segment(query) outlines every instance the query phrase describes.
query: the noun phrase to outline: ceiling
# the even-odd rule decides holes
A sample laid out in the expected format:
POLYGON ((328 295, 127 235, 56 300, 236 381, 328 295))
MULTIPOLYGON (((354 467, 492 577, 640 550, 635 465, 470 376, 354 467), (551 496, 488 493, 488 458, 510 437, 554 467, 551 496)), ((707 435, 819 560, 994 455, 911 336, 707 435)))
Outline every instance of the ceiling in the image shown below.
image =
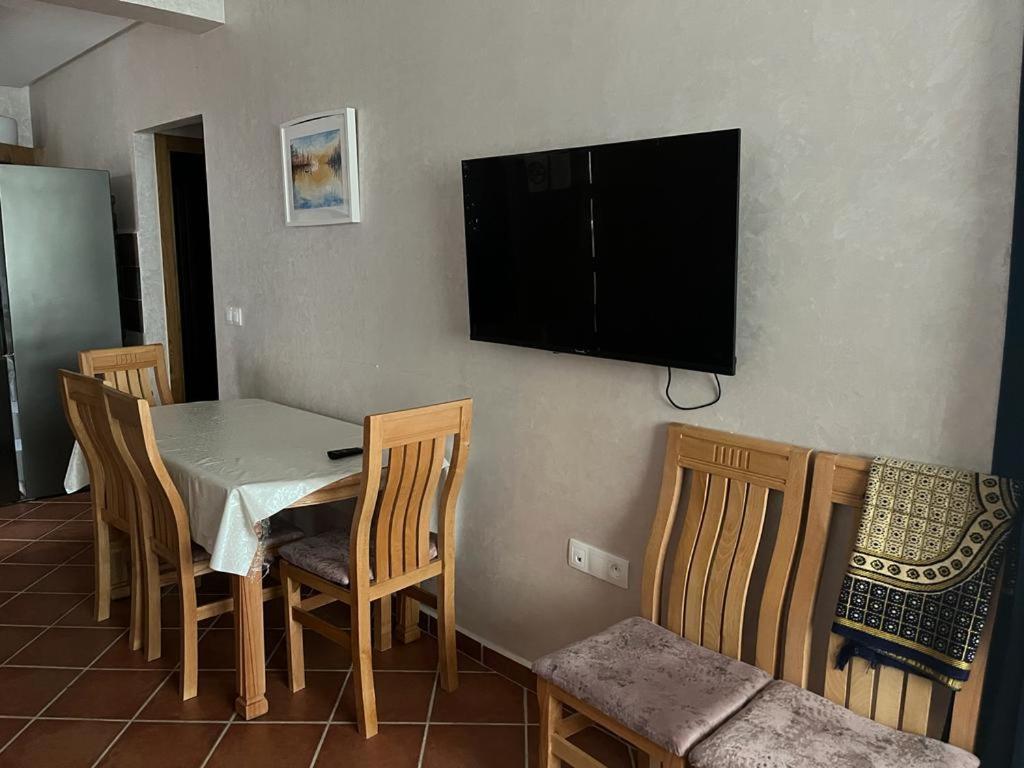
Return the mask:
POLYGON ((103 42, 136 22, 132 20, 31 0, 0 0, 0 86, 22 87, 29 84, 84 52, 103 42))

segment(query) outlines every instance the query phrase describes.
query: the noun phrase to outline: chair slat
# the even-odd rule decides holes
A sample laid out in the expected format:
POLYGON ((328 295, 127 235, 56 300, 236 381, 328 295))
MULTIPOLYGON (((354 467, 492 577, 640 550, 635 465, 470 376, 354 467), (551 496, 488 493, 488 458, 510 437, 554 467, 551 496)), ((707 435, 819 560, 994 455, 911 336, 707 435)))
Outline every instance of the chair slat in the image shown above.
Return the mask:
POLYGON ((413 489, 419 470, 421 442, 413 442, 405 446, 405 467, 398 488, 394 510, 391 520, 389 541, 390 553, 390 575, 394 577, 406 573, 406 563, 404 555, 404 547, 408 515, 410 511, 410 500, 413 494, 413 489))
POLYGON ((702 643, 703 611, 711 562, 718 539, 724 514, 729 479, 715 474, 711 479, 707 505, 697 540, 690 568, 684 608, 684 637, 697 644, 702 643))
POLYGON ((907 732, 920 735, 927 735, 933 690, 933 685, 931 681, 921 676, 911 674, 907 676, 904 698, 901 729, 907 732))
POLYGON ((899 729, 903 707, 904 691, 907 676, 905 672, 892 667, 882 665, 876 672, 878 680, 873 718, 878 722, 895 729, 899 729))
POLYGON ((741 657, 745 611, 750 582, 755 564, 758 546, 763 532, 767 509, 769 490, 762 486, 752 485, 748 488, 743 525, 730 574, 725 607, 723 627, 721 652, 733 658, 741 657))
POLYGON ((842 670, 837 667, 835 661, 843 642, 843 637, 830 632, 825 674, 824 693, 825 697, 843 707, 847 706, 849 683, 849 665, 842 670))
POLYGON ((399 487, 407 464, 406 457, 407 448, 404 444, 390 448, 386 483, 379 502, 379 510, 376 517, 374 578, 379 581, 391 577, 390 548, 391 529, 399 487))
MULTIPOLYGON (((666 627, 681 636, 683 632, 683 618, 690 568, 697 539, 702 523, 707 501, 710 476, 705 472, 696 471, 691 474, 691 484, 682 529, 675 553, 670 580, 669 609, 666 627)), ((677 474, 681 471, 676 466, 675 470, 677 474)))
POLYGON ((82 374, 92 377, 99 376, 120 391, 144 399, 151 405, 169 404, 174 402, 167 371, 165 354, 162 343, 148 345, 83 351, 79 353, 79 363, 82 374), (156 394, 150 382, 150 375, 156 380, 156 394))
POLYGON ((876 670, 864 659, 854 657, 849 662, 849 691, 847 707, 856 713, 868 718, 872 718, 875 690, 876 670))
POLYGON ((431 561, 429 540, 431 511, 438 490, 445 453, 445 438, 436 438, 432 444, 430 467, 427 483, 424 489, 419 514, 417 538, 417 566, 421 567, 426 565, 431 561))
POLYGON ((415 447, 417 454, 417 465, 403 526, 401 531, 404 568, 406 572, 413 570, 419 565, 419 551, 418 542, 420 530, 420 519, 423 508, 424 494, 430 475, 433 461, 434 441, 421 441, 415 447))
POLYGON ((717 652, 721 649, 724 613, 727 588, 735 554, 743 526, 748 484, 737 480, 730 480, 728 484, 726 509, 718 541, 710 568, 704 606, 703 626, 701 643, 706 647, 717 652))

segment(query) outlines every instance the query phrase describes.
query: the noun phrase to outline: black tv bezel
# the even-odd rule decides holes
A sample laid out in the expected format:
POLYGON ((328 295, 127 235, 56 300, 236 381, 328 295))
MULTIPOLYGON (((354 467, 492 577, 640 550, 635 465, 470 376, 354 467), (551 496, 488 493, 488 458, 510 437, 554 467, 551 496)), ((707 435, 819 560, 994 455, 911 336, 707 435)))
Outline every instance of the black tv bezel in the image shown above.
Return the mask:
POLYGON ((461 161, 463 193, 463 205, 467 279, 466 285, 470 327, 470 340, 485 342, 562 354, 571 354, 588 357, 669 367, 677 369, 732 376, 736 374, 737 359, 736 355, 737 331, 739 268, 739 216, 742 130, 737 128, 618 141, 599 144, 552 148, 500 155, 492 155, 465 159, 461 161), (731 321, 732 327, 731 339, 732 355, 730 364, 719 366, 672 357, 644 355, 610 354, 599 351, 559 345, 541 345, 478 332, 473 317, 473 306, 470 294, 472 263, 470 258, 468 244, 470 236, 466 207, 465 173, 467 164, 487 160, 509 159, 550 152, 592 150, 611 146, 700 136, 710 134, 736 134, 736 180, 735 225, 732 251, 733 281, 731 321))

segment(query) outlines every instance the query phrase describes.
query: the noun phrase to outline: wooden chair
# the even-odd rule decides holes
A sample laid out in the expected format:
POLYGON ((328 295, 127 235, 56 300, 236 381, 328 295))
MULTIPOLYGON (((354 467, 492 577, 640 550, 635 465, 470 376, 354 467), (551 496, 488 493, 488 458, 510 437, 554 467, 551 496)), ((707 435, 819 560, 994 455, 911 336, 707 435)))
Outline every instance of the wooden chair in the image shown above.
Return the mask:
MULTIPOLYGON (((669 427, 659 500, 643 562, 641 618, 629 619, 601 633, 610 637, 624 624, 633 638, 649 634, 664 646, 678 645, 678 655, 695 656, 698 667, 711 660, 696 645, 735 660, 751 661, 762 673, 746 665, 735 665, 735 674, 752 695, 779 672, 785 600, 801 534, 809 449, 674 423, 669 427), (750 586, 759 554, 770 556, 759 604, 752 604, 750 586), (765 534, 771 493, 782 495, 775 540, 765 534), (684 511, 672 562, 668 563, 668 551, 679 509, 684 511), (752 658, 744 658, 744 635, 756 633, 752 658), (679 635, 691 644, 673 641, 679 635), (749 616, 754 626, 744 625, 749 616)), ((638 749, 644 766, 655 760, 674 768, 686 765, 685 757, 653 740, 553 681, 555 667, 562 670, 575 654, 582 678, 591 674, 587 653, 603 645, 589 646, 583 641, 539 660, 533 667, 538 674, 540 768, 551 768, 565 763, 582 768, 594 768, 604 765, 568 741, 572 735, 595 724, 606 728, 638 749), (563 718, 563 706, 572 707, 576 713, 563 718)), ((726 690, 722 695, 736 700, 724 703, 733 708, 745 703, 742 695, 726 690)), ((680 736, 679 742, 704 737, 700 734, 680 736)), ((616 698, 613 685, 605 691, 610 702, 616 698)), ((603 686, 601 680, 591 680, 593 691, 603 686)), ((661 679, 657 670, 647 670, 648 677, 661 679)), ((644 701, 644 706, 665 702, 644 701)))
POLYGON ((144 399, 151 405, 166 405, 174 402, 168 375, 163 344, 157 344, 118 348, 87 350, 79 353, 80 373, 92 377, 101 377, 105 382, 118 390, 144 399))
POLYGON ((115 562, 127 563, 130 588, 130 641, 133 651, 142 648, 143 593, 133 490, 110 470, 116 459, 116 446, 103 399, 103 384, 96 379, 62 369, 58 371, 58 383, 65 414, 72 433, 82 448, 90 474, 93 523, 95 590, 94 600, 96 622, 109 620, 112 594, 112 574, 115 562), (127 557, 112 557, 119 549, 127 550, 127 557), (112 538, 111 529, 123 534, 112 538))
MULTIPOLYGON (((837 634, 828 631, 827 652, 822 655, 825 664, 823 693, 826 698, 858 714, 899 730, 943 740, 970 753, 974 748, 989 647, 997 603, 994 599, 977 651, 970 678, 961 690, 955 694, 924 677, 882 665, 873 669, 865 660, 854 657, 842 671, 835 667, 835 657, 843 641, 837 634), (947 721, 949 725, 948 735, 944 732, 947 721)), ((843 514, 857 515, 862 508, 871 464, 871 459, 832 453, 820 453, 815 456, 806 531, 795 582, 787 629, 783 679, 802 688, 810 688, 812 664, 820 637, 815 637, 814 612, 834 519, 843 514)), ((845 570, 854 542, 852 537, 845 544, 845 556, 828 566, 845 570)), ((835 595, 823 595, 822 609, 830 616, 835 604, 835 595)))
MULTIPOLYGON (((305 687, 302 631, 304 626, 335 642, 352 648, 358 731, 367 739, 378 731, 372 668, 370 604, 381 600, 386 623, 392 594, 426 603, 437 609, 441 688, 447 692, 457 689, 454 600, 455 572, 455 509, 468 455, 473 401, 467 400, 369 416, 365 419, 362 481, 350 530, 334 531, 281 547, 281 579, 285 596, 285 614, 290 686, 293 692, 305 687), (351 634, 310 612, 315 608, 338 600, 351 606, 351 634), (436 542, 428 527, 442 472, 447 436, 453 436, 453 449, 439 504, 436 542), (438 577, 436 597, 418 587, 420 582, 438 577), (382 477, 382 452, 388 451, 389 458, 383 492, 379 494, 382 477), (300 586, 310 587, 318 593, 302 600, 300 586)), ((407 618, 419 610, 406 605, 403 612, 407 618)))
MULTIPOLYGON (((195 577, 211 572, 209 553, 191 540, 188 515, 183 502, 167 471, 158 451, 148 401, 100 384, 119 455, 114 469, 134 490, 140 534, 140 550, 144 563, 146 606, 145 634, 148 661, 161 656, 160 621, 160 561, 167 563, 172 567, 180 593, 181 637, 181 666, 180 693, 184 701, 197 695, 198 663, 198 623, 206 619, 232 611, 234 604, 230 597, 202 605, 197 604, 195 577)), ((281 594, 280 587, 264 589, 263 599, 268 600, 281 594)))

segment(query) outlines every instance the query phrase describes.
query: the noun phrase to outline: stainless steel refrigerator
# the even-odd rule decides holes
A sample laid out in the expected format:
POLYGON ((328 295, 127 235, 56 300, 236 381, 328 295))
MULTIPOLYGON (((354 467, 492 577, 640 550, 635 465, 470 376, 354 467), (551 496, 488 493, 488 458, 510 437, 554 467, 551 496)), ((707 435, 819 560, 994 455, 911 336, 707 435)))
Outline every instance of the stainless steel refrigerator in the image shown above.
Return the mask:
POLYGON ((0 165, 0 297, 2 301, 2 347, 0 353, 0 408, 0 502, 63 494, 63 480, 73 442, 58 395, 56 374, 59 367, 77 371, 77 353, 83 349, 121 346, 121 337, 109 178, 106 171, 0 165))

